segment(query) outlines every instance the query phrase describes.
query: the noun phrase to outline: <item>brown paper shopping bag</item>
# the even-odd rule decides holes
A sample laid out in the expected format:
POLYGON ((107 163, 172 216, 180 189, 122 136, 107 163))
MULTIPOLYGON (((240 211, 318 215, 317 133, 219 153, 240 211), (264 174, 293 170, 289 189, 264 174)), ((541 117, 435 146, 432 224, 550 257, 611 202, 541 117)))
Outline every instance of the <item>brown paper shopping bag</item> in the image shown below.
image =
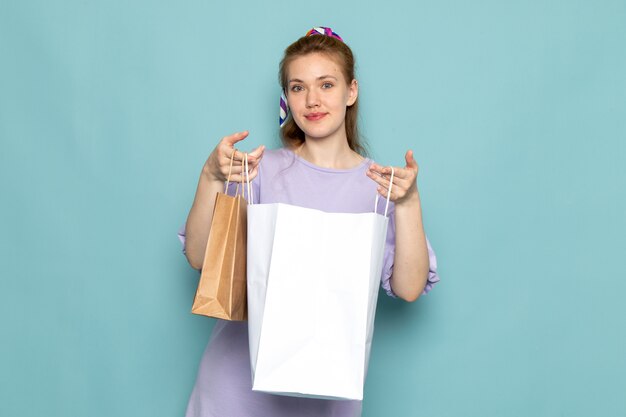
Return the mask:
MULTIPOLYGON (((234 196, 230 196, 224 193, 217 193, 213 216, 200 279, 192 308, 192 313, 228 320, 247 320, 246 279, 247 209, 247 201, 238 193, 239 184, 234 196)), ((227 181, 225 192, 229 189, 227 181)))

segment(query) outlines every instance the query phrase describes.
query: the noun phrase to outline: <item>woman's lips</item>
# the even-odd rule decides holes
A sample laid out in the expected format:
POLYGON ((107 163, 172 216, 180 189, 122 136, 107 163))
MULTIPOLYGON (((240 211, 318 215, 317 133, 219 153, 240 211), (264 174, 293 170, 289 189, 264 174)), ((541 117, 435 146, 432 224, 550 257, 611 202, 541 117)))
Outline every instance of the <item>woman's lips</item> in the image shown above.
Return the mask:
POLYGON ((316 121, 321 119, 327 115, 327 113, 311 113, 305 115, 305 118, 310 121, 316 121))

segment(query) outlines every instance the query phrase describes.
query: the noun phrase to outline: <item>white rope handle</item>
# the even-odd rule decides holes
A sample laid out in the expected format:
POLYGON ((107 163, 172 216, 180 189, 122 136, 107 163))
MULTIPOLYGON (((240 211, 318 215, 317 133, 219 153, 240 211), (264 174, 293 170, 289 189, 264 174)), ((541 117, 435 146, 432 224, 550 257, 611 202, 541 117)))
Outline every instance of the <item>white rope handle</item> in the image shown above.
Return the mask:
POLYGON ((249 174, 248 157, 248 153, 244 154, 245 168, 244 167, 245 172, 245 176, 247 188, 248 200, 248 204, 253 204, 253 188, 250 182, 249 174))
MULTIPOLYGON (((389 185, 386 199, 386 203, 384 212, 384 216, 387 217, 388 209, 389 207, 390 197, 393 185, 393 181, 395 172, 393 167, 391 167, 390 185, 389 185)), ((377 213, 378 211, 378 206, 379 194, 377 191, 375 201, 375 207, 374 212, 377 213)))

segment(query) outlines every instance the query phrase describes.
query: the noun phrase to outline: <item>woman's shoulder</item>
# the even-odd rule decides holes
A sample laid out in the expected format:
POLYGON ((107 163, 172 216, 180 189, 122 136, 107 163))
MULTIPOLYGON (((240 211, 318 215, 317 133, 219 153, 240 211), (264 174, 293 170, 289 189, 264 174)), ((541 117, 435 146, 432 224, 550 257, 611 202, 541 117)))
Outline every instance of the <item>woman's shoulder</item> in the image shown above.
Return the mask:
POLYGON ((295 161, 295 157, 294 153, 286 148, 282 147, 277 149, 265 150, 263 157, 260 163, 261 169, 273 171, 279 171, 291 166, 295 161))
POLYGON ((283 147, 275 149, 265 150, 262 161, 272 163, 289 162, 293 160, 293 152, 283 147))

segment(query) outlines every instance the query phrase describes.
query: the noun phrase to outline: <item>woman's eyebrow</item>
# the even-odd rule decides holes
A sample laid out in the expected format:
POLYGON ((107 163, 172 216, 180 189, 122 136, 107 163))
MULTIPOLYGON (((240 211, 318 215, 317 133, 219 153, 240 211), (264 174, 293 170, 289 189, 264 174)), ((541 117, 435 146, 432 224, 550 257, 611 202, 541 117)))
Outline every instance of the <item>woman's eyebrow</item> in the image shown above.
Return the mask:
MULTIPOLYGON (((330 75, 323 75, 318 77, 317 76, 317 80, 321 80, 329 78, 336 80, 337 80, 337 77, 330 75)), ((288 83, 296 82, 301 83, 305 82, 299 79, 295 78, 289 80, 288 83)))

